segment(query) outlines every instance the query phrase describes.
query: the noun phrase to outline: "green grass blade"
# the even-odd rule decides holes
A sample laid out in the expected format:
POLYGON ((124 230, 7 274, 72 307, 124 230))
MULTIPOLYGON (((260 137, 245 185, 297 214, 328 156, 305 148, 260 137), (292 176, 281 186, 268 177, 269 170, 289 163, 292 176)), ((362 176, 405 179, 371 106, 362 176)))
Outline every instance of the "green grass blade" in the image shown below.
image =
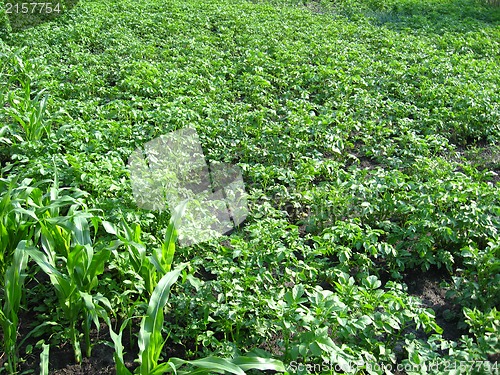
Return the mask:
POLYGON ((183 371, 179 371, 179 373, 199 374, 220 373, 229 373, 241 375, 247 370, 253 369, 263 371, 267 371, 286 372, 285 368, 282 362, 276 359, 268 358, 245 356, 239 356, 233 359, 229 358, 226 358, 209 357, 201 359, 189 361, 177 358, 171 358, 170 362, 174 365, 177 370, 184 365, 190 365, 198 368, 187 372, 183 371))

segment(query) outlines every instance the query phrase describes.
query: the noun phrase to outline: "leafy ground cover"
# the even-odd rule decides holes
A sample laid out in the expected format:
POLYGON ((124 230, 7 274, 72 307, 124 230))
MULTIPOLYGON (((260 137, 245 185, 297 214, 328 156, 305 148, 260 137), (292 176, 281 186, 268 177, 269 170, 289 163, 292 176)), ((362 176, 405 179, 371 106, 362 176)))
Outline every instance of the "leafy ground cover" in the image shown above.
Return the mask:
POLYGON ((500 125, 500 8, 469 0, 414 0, 323 2, 233 1, 83 0, 60 17, 11 34, 0 23, 0 166, 0 238, 2 361, 5 373, 160 373, 164 371, 252 373, 271 369, 293 373, 468 373, 498 374, 500 312, 500 210, 498 189, 500 125), (168 254, 174 243, 170 213, 139 210, 132 196, 127 161, 133 151, 155 137, 188 126, 196 128, 208 161, 234 163, 243 169, 251 216, 231 234, 199 245, 176 248, 173 264, 168 254))

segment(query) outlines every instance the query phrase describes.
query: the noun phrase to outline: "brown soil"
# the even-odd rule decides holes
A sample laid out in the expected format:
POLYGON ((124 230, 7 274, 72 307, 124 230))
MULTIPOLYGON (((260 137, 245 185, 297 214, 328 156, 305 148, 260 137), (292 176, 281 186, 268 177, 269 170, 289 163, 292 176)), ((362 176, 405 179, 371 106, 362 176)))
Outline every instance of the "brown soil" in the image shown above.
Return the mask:
MULTIPOLYGON (((84 357, 81 364, 76 364, 74 360, 74 353, 72 347, 67 343, 57 346, 53 345, 50 349, 49 362, 49 374, 54 375, 107 375, 116 374, 113 356, 115 350, 109 345, 112 343, 107 326, 102 323, 100 333, 95 329, 91 331, 91 338, 93 345, 92 354, 90 358, 84 357)), ((134 341, 131 345, 130 338, 125 331, 123 332, 124 358, 125 364, 129 370, 133 371, 138 364, 135 361, 138 355, 137 338, 134 336, 134 341)), ((39 360, 40 350, 33 350, 33 354, 22 356, 26 360, 21 366, 21 373, 25 372, 40 373, 40 358, 39 360)), ((167 342, 164 349, 164 353, 167 358, 173 357, 186 358, 185 348, 179 345, 171 344, 167 342)), ((34 340, 30 339, 28 343, 34 346, 38 339, 34 340)), ((23 347, 20 352, 23 354, 27 348, 23 347)), ((82 344, 82 351, 84 351, 83 342, 82 344)), ((49 338, 45 338, 47 342, 49 338)))
POLYGON ((97 375, 101 374, 106 375, 116 373, 113 358, 113 349, 105 344, 99 344, 93 348, 92 356, 89 358, 83 358, 81 365, 74 364, 72 356, 73 354, 71 347, 65 350, 57 349, 50 353, 50 364, 51 374, 58 375, 68 374, 77 375, 97 375))
POLYGON ((424 307, 430 308, 435 311, 436 322, 443 330, 443 338, 450 340, 457 340, 462 336, 468 333, 460 329, 457 326, 459 322, 460 311, 460 306, 454 303, 450 299, 446 298, 446 289, 440 286, 441 283, 449 278, 445 271, 437 269, 432 269, 426 272, 418 270, 414 270, 410 272, 405 276, 404 281, 408 287, 408 293, 417 297, 422 301, 424 307))

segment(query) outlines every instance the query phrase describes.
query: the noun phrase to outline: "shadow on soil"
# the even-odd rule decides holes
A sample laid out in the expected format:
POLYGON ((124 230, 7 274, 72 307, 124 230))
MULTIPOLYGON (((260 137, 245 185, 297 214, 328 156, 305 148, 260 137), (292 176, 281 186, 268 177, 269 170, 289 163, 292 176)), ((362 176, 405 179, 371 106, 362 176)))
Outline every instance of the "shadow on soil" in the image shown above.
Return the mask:
POLYGON ((436 268, 425 272, 418 270, 412 270, 404 277, 404 281, 408 287, 408 293, 420 299, 424 307, 434 310, 437 324, 443 329, 443 339, 458 341, 462 335, 467 335, 467 331, 458 328, 459 318, 461 315, 461 307, 446 297, 446 289, 441 286, 442 281, 448 281, 449 277, 445 271, 436 268))

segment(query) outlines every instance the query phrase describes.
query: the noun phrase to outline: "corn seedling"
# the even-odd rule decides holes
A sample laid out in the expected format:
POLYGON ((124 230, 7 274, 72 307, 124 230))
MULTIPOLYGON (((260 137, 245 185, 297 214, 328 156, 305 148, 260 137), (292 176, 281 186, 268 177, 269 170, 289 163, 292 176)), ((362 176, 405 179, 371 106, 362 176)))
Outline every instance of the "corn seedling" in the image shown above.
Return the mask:
MULTIPOLYGON (((123 247, 127 250, 126 255, 127 262, 131 267, 137 279, 136 285, 140 288, 143 287, 150 296, 156 284, 156 270, 152 263, 150 262, 146 253, 146 247, 141 239, 141 228, 139 224, 134 224, 131 226, 123 220, 119 226, 109 222, 103 222, 103 226, 108 233, 115 235, 119 239, 116 242, 117 246, 123 247), (143 285, 139 287, 141 279, 143 285)), ((115 252, 115 257, 119 257, 118 253, 115 252)))
POLYGON ((181 268, 173 272, 165 274, 156 287, 151 297, 146 314, 141 323, 138 342, 139 344, 139 373, 142 375, 149 374, 157 369, 164 342, 162 335, 162 330, 164 318, 164 313, 163 309, 168 300, 171 287, 177 280, 180 274, 181 268))
MULTIPOLYGON (((50 245, 53 249, 57 247, 61 248, 61 243, 48 240, 45 219, 55 220, 53 216, 58 215, 61 208, 72 204, 74 210, 79 204, 75 198, 62 195, 56 179, 49 192, 44 194, 39 187, 44 181, 37 184, 32 184, 32 180, 26 179, 19 183, 16 178, 12 180, 0 180, 0 187, 2 191, 0 198, 0 268, 4 276, 3 285, 4 293, 3 297, 4 303, 0 318, 4 334, 4 349, 7 356, 8 369, 14 372, 17 366, 17 348, 16 344, 18 320, 17 318, 24 279, 22 272, 25 268, 29 251, 35 251, 35 247, 27 245, 32 241, 37 242, 39 238, 46 248, 50 245)), ((73 221, 73 225, 79 226, 78 219, 73 221)), ((62 231, 56 231, 61 235, 62 231)))
POLYGON ((47 111, 47 105, 48 95, 44 93, 45 89, 38 92, 33 99, 30 99, 31 93, 28 82, 24 88, 24 97, 16 97, 13 92, 9 97, 10 106, 5 109, 6 113, 12 117, 21 127, 24 133, 26 141, 38 141, 45 135, 50 134, 50 128, 47 123, 45 118, 47 111))
POLYGON ((124 246, 127 251, 129 263, 139 278, 143 280, 146 291, 151 295, 157 283, 158 277, 158 273, 162 275, 170 271, 172 265, 175 252, 175 243, 177 236, 176 228, 186 207, 183 203, 173 214, 169 223, 164 240, 160 248, 155 250, 151 256, 147 255, 146 248, 141 239, 141 227, 137 224, 129 225, 123 220, 119 226, 109 222, 103 222, 103 226, 107 232, 118 237, 117 246, 124 246))
POLYGON ((18 358, 17 334, 18 332, 18 313, 20 306, 24 282, 26 275, 24 272, 27 264, 27 254, 23 251, 26 247, 26 241, 21 241, 15 251, 11 265, 7 269, 4 275, 3 282, 4 295, 3 296, 3 307, 0 311, 0 322, 3 332, 3 344, 4 352, 7 357, 7 368, 10 374, 17 372, 18 358))
POLYGON ((4 273, 6 267, 10 264, 14 251, 20 242, 25 239, 30 239, 34 233, 36 218, 33 212, 26 209, 28 203, 36 193, 36 186, 32 185, 32 180, 28 179, 19 182, 17 178, 11 180, 0 179, 0 272, 4 273))
POLYGON ((39 222, 39 228, 40 240, 43 251, 35 249, 27 249, 28 254, 49 277, 58 297, 61 308, 70 325, 68 333, 75 352, 75 360, 79 363, 82 359, 79 335, 77 327, 81 315, 83 315, 83 327, 87 356, 91 355, 90 330, 90 324, 93 319, 98 329, 99 327, 96 309, 99 303, 109 307, 109 301, 100 295, 92 296, 91 292, 98 285, 98 275, 103 273, 105 264, 111 254, 111 247, 104 246, 97 252, 92 243, 88 219, 93 217, 90 214, 75 210, 74 206, 69 209, 68 215, 52 217, 50 215, 39 222))
MULTIPOLYGON (((171 372, 178 374, 194 374, 227 373, 242 375, 249 369, 270 370, 285 372, 283 364, 279 361, 267 358, 240 356, 233 358, 225 358, 209 357, 192 361, 188 361, 177 358, 172 358, 163 363, 159 363, 163 347, 166 341, 162 336, 162 332, 164 317, 164 307, 168 301, 171 288, 179 277, 185 265, 181 265, 177 269, 166 273, 160 280, 154 290, 148 305, 146 316, 143 317, 139 334, 139 356, 137 360, 140 364, 134 373, 141 375, 158 375, 171 372), (184 366, 193 367, 197 370, 180 370, 184 366)), ((122 332, 125 327, 125 322, 121 327, 119 333, 114 332, 108 319, 111 336, 114 343, 117 375, 133 375, 125 366, 123 358, 123 346, 121 340, 122 332)))
POLYGON ((94 312, 99 303, 109 307, 109 301, 100 295, 93 296, 89 293, 97 284, 97 276, 103 272, 105 262, 111 252, 105 248, 96 253, 91 245, 76 245, 70 249, 68 258, 58 257, 57 264, 54 258, 50 258, 41 251, 33 249, 27 251, 30 256, 49 277, 54 287, 64 314, 70 325, 68 332, 75 352, 75 360, 78 364, 82 358, 79 334, 77 325, 81 315, 83 314, 83 325, 86 347, 86 355, 90 356, 91 352, 90 337, 90 321, 97 316, 94 312), (60 273, 58 264, 66 264, 60 273))
MULTIPOLYGON (((244 369, 268 369, 285 372, 282 363, 272 359, 242 356, 232 359, 210 357, 193 361, 187 361, 177 358, 173 358, 164 363, 159 363, 162 351, 166 341, 162 336, 164 316, 164 307, 168 301, 171 288, 176 282, 185 266, 184 264, 175 270, 171 271, 175 249, 175 242, 177 237, 176 226, 180 222, 186 204, 182 204, 172 215, 161 250, 156 251, 150 259, 160 273, 164 274, 154 289, 149 302, 146 316, 142 318, 138 341, 139 347, 139 356, 137 360, 140 364, 135 373, 142 375, 162 374, 168 372, 176 373, 178 369, 185 365, 198 368, 194 373, 206 373, 213 372, 222 373, 245 374, 244 369)), ((111 336, 114 343, 117 375, 129 375, 133 374, 125 367, 123 357, 123 346, 121 340, 123 330, 128 322, 123 323, 118 333, 114 332, 108 319, 111 336)), ((178 373, 185 373, 183 370, 178 373)))
MULTIPOLYGON (((158 363, 164 343, 161 333, 164 316, 163 309, 168 300, 171 287, 177 280, 182 270, 182 266, 178 269, 170 272, 163 276, 155 288, 150 299, 146 315, 142 320, 139 335, 139 356, 137 360, 140 364, 136 372, 138 374, 151 374, 158 371, 158 363)), ((112 328, 111 323, 108 318, 108 324, 110 328, 110 334, 114 344, 115 352, 114 357, 116 365, 116 370, 118 375, 133 375, 126 367, 124 363, 123 356, 122 333, 126 326, 127 322, 123 323, 118 333, 114 332, 112 328)))
POLYGON ((78 199, 84 194, 76 189, 71 192, 72 196, 62 194, 65 189, 59 188, 56 176, 48 192, 44 193, 41 187, 48 181, 42 181, 35 183, 30 178, 20 181, 16 178, 10 179, 0 179, 0 271, 5 273, 5 268, 10 262, 14 251, 21 240, 32 240, 35 244, 40 238, 41 227, 39 223, 47 219, 52 220, 59 215, 62 209, 67 210, 69 216, 84 204, 78 199))
POLYGON ((166 232, 165 239, 160 249, 156 250, 153 254, 151 261, 156 267, 161 274, 165 274, 165 273, 170 271, 175 253, 175 244, 177 237, 177 230, 176 230, 185 211, 187 201, 183 201, 173 212, 166 232))
POLYGON ((14 120, 20 127, 24 135, 24 140, 29 141, 38 141, 44 136, 50 134, 50 126, 46 119, 48 96, 43 88, 36 93, 32 91, 32 72, 37 70, 30 61, 25 61, 20 57, 21 50, 11 56, 7 83, 9 87, 16 87, 20 86, 20 89, 11 89, 8 95, 8 106, 2 106, 3 112, 14 120))

